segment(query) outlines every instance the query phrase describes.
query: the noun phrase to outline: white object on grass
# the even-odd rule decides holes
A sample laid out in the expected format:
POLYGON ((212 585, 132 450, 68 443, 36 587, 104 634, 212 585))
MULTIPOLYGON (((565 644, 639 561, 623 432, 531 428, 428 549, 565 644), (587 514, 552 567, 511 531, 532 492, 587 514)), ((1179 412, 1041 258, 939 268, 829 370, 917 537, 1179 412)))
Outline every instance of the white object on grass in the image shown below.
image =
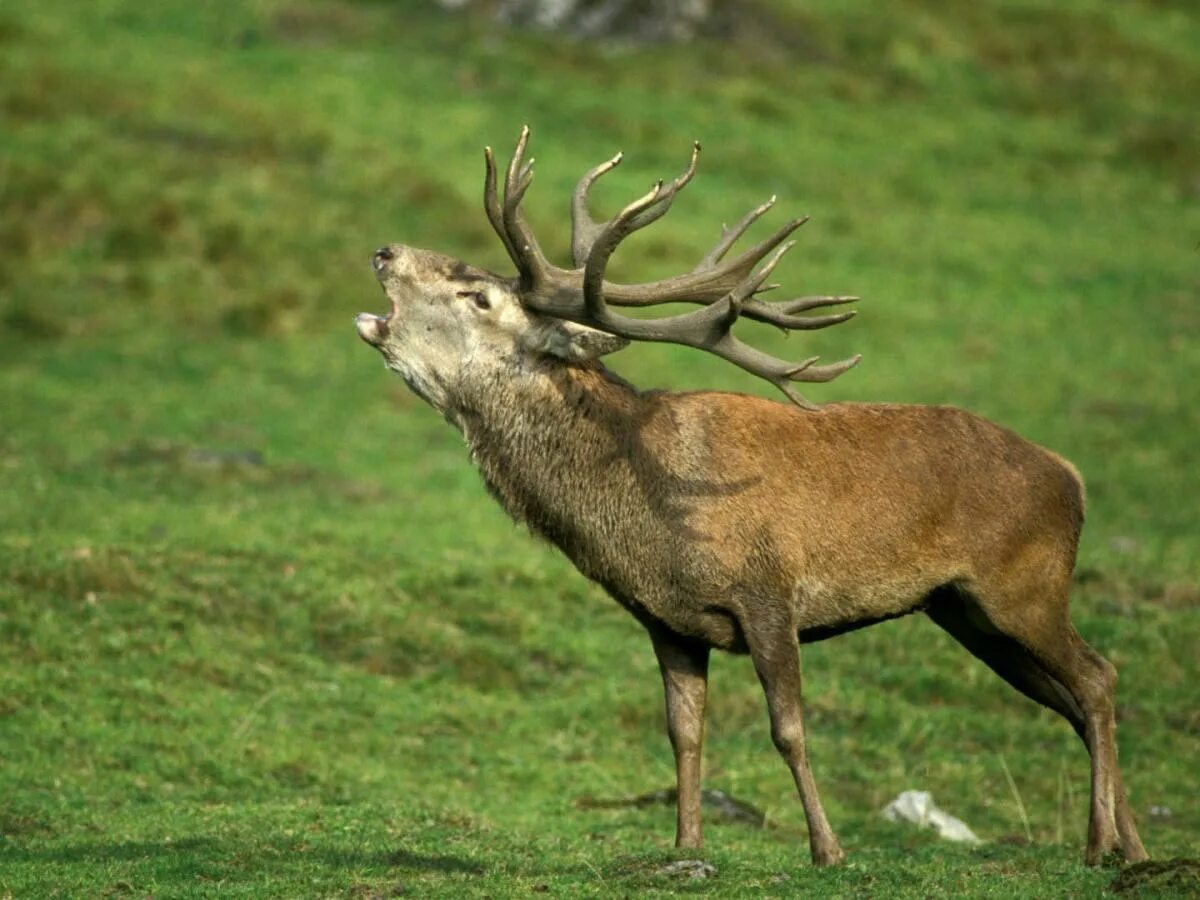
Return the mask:
POLYGON ((963 822, 935 805, 931 794, 925 791, 905 790, 883 809, 882 813, 884 817, 893 822, 905 821, 924 827, 931 827, 936 829, 941 837, 949 840, 974 844, 982 843, 981 839, 963 822))

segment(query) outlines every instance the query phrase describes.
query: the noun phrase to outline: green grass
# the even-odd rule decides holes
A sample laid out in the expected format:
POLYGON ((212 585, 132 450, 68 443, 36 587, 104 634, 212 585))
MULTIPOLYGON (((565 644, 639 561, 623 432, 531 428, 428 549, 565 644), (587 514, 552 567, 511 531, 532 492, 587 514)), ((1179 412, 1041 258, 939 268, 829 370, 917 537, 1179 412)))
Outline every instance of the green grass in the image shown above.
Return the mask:
MULTIPOLYGON (((727 221, 774 192, 785 211, 815 215, 782 272, 789 289, 863 294, 860 318, 787 347, 768 331, 753 337, 794 356, 865 354, 862 366, 812 397, 965 405, 1071 457, 1088 479, 1090 502, 1073 610, 1081 632, 1119 666, 1121 758, 1144 839, 1155 858, 1198 855, 1196 647, 1200 637, 1200 137, 1193 105, 1200 85, 1200 19, 1186 4, 904 3, 887 14, 866 3, 763 4, 733 22, 732 43, 654 50, 571 48, 398 2, 114 3, 11 4, 0 10, 0 896, 329 896, 692 893, 718 895, 1093 895, 1115 876, 1080 866, 1088 801, 1086 756, 1064 724, 1020 698, 924 620, 900 620, 804 650, 813 765, 830 815, 853 862, 830 872, 809 867, 802 812, 768 738, 764 702, 746 659, 715 659, 705 782, 765 809, 768 829, 708 821, 712 881, 675 882, 656 871, 675 856, 670 808, 590 809, 579 800, 625 798, 672 783, 657 671, 641 628, 558 557, 509 523, 486 496, 455 433, 392 378, 352 333, 352 314, 384 305, 365 260, 376 245, 399 239, 504 269, 504 254, 480 210, 483 143, 505 147, 531 121, 540 176, 527 205, 542 234, 565 224, 565 196, 582 169, 623 147, 628 160, 599 191, 610 207, 682 165, 693 137, 706 146, 700 175, 669 218, 633 240, 614 265, 626 277, 647 278, 688 267, 727 221), (877 810, 908 787, 924 788, 989 841, 972 851, 881 821, 877 810), (1004 768, 1011 770, 1034 840, 1031 846, 1004 768)), ((769 390, 728 366, 682 350, 654 347, 625 351, 613 365, 641 385, 769 390)))

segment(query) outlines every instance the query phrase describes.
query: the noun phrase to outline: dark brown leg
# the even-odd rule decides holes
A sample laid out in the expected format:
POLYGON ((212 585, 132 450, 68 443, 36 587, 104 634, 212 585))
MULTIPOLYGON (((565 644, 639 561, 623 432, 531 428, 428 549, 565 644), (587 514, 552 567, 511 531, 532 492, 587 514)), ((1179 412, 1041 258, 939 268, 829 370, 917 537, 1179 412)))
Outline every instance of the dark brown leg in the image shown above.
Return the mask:
POLYGON ((674 752, 677 776, 677 847, 700 849, 703 845, 700 782, 709 653, 709 647, 663 630, 651 629, 651 636, 664 684, 668 733, 674 752))
POLYGON ((1042 664, 1073 694, 1084 711, 1085 727, 1083 738, 1093 758, 1093 795, 1089 842, 1085 860, 1090 865, 1099 865, 1108 851, 1117 850, 1129 861, 1140 861, 1148 858, 1130 811, 1117 759, 1115 712, 1115 691, 1117 676, 1115 668, 1080 637, 1073 627, 1068 626, 1060 656, 1050 655, 1042 664))
POLYGON ((1123 857, 1132 862, 1148 858, 1138 834, 1115 757, 1115 724, 1112 719, 1114 673, 1105 660, 1083 641, 1068 623, 1055 650, 1050 653, 1053 663, 1044 663, 1017 638, 992 629, 977 613, 972 620, 967 606, 975 601, 949 594, 932 604, 927 611, 930 617, 1018 691, 1065 717, 1085 744, 1092 759, 1092 806, 1089 818, 1088 864, 1098 864, 1108 850, 1119 847, 1123 857), (1063 676, 1052 674, 1051 667, 1063 676))

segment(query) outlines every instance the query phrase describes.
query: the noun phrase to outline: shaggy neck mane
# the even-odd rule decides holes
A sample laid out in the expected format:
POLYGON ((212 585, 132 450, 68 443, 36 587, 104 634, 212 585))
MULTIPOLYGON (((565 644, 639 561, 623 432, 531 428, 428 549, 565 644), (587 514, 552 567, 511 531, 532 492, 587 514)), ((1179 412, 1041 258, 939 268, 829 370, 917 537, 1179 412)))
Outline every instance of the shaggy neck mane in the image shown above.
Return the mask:
POLYGON ((460 420, 472 457, 492 494, 514 519, 557 544, 574 558, 584 538, 579 527, 581 506, 613 506, 613 497, 621 497, 623 482, 629 480, 629 434, 646 402, 636 390, 599 364, 565 365, 554 362, 520 374, 500 373, 477 395, 478 403, 460 411, 460 420))

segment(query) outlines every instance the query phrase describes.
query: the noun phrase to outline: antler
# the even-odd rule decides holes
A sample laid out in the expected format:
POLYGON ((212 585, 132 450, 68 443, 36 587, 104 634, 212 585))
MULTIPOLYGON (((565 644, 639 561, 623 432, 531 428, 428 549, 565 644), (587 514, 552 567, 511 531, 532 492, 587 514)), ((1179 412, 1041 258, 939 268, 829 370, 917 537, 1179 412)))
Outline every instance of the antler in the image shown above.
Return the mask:
POLYGON ((532 159, 525 161, 530 129, 524 127, 506 173, 502 202, 498 194, 496 168, 491 148, 486 148, 485 209, 519 272, 522 301, 528 308, 633 340, 677 343, 710 352, 772 383, 800 407, 815 409, 791 384, 795 382, 828 382, 858 363, 860 356, 818 367, 816 356, 798 363, 775 358, 737 339, 731 330, 740 316, 769 323, 787 331, 823 328, 843 322, 855 315, 853 311, 817 316, 800 316, 800 312, 853 302, 856 296, 803 297, 781 302, 764 302, 755 295, 777 286, 765 284, 771 272, 795 242, 786 239, 809 218, 790 220, 761 242, 729 260, 724 257, 746 230, 774 205, 775 197, 752 210, 731 228, 723 228, 721 238, 690 273, 634 286, 605 281, 607 263, 622 239, 662 217, 695 173, 701 145, 694 143, 690 163, 678 178, 660 182, 605 223, 595 222, 588 213, 587 197, 594 182, 621 163, 621 153, 587 172, 579 182, 572 196, 572 256, 577 269, 562 269, 549 264, 523 217, 520 205, 532 180, 532 159), (673 302, 702 303, 700 310, 656 319, 635 319, 612 312, 611 306, 648 306, 673 302))

